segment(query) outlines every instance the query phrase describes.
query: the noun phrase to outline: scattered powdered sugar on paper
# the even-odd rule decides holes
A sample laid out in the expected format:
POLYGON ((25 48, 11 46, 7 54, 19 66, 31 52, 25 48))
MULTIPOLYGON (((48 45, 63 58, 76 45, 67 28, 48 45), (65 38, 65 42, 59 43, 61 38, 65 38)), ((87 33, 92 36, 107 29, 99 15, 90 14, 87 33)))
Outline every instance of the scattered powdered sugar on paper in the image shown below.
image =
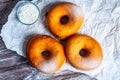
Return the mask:
MULTIPOLYGON (((74 3, 81 7, 82 10, 84 14, 85 20, 84 18, 84 23, 79 31, 79 33, 87 34, 88 35, 93 37, 101 44, 103 51, 104 56, 103 61, 100 67, 94 70, 88 71, 84 71, 78 70, 71 66, 70 64, 66 63, 64 65, 61 69, 61 70, 65 70, 67 69, 72 71, 81 72, 85 73, 91 76, 95 77, 99 80, 120 80, 120 40, 120 0, 58 0, 61 1, 66 1, 74 3)), ((45 0, 45 1, 38 4, 39 9, 40 7, 41 12, 40 14, 42 15, 36 23, 32 25, 25 25, 19 22, 16 17, 16 11, 18 6, 20 2, 17 4, 10 14, 7 22, 3 27, 1 32, 1 36, 2 36, 7 48, 16 51, 20 55, 25 56, 23 51, 23 47, 26 40, 26 37, 32 34, 43 34, 50 35, 53 37, 54 37, 49 31, 44 24, 42 19, 46 18, 42 12, 42 9, 48 4, 54 2, 56 2, 56 0, 45 0)))

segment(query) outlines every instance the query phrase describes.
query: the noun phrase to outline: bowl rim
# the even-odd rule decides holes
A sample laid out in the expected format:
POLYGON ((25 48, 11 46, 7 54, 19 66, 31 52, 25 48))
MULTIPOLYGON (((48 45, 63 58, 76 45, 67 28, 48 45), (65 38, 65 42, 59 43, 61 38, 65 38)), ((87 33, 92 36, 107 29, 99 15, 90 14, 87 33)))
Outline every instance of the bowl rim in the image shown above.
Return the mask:
POLYGON ((40 15, 40 11, 38 6, 36 6, 38 5, 34 3, 29 1, 25 1, 27 2, 20 3, 17 9, 17 13, 16 11, 17 17, 19 21, 20 22, 26 25, 31 25, 35 23, 35 21, 36 23, 40 15), (20 17, 19 14, 19 12, 22 6, 23 8, 24 5, 28 5, 26 4, 31 4, 35 6, 38 11, 38 16, 34 22, 30 23, 26 23, 22 21, 21 21, 19 17, 20 17))

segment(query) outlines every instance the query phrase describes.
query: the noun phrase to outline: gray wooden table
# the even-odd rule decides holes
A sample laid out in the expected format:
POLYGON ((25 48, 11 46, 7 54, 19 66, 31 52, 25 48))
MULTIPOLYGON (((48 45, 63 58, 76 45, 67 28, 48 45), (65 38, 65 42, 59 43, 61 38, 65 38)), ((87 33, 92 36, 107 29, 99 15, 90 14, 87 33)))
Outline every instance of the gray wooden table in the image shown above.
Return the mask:
MULTIPOLYGON (((68 70, 58 73, 51 75, 44 74, 40 72, 39 73, 36 69, 32 67, 26 59, 18 55, 17 54, 16 52, 11 50, 7 49, 3 41, 1 35, 0 38, 0 80, 42 80, 40 79, 49 80, 71 80, 69 79, 74 80, 96 80, 95 78, 91 78, 91 77, 85 74, 76 72, 68 71, 68 70)), ((7 20, 7 18, 12 9, 19 0, 0 0, 0 30, 1 32, 2 27, 5 23, 7 20)))

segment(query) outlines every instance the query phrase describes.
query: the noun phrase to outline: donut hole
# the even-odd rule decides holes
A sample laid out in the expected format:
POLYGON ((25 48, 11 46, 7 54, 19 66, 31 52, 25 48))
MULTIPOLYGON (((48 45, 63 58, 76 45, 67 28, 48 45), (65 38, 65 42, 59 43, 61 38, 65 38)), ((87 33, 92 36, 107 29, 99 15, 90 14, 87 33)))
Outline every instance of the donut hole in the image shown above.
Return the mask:
POLYGON ((46 50, 47 51, 44 51, 41 53, 44 58, 49 59, 50 59, 52 55, 51 54, 50 52, 46 50))
POLYGON ((62 16, 60 20, 60 23, 63 24, 67 24, 69 20, 69 18, 66 14, 65 16, 62 16))
POLYGON ((81 49, 79 53, 79 54, 81 57, 85 57, 89 55, 89 54, 88 50, 84 49, 81 49))

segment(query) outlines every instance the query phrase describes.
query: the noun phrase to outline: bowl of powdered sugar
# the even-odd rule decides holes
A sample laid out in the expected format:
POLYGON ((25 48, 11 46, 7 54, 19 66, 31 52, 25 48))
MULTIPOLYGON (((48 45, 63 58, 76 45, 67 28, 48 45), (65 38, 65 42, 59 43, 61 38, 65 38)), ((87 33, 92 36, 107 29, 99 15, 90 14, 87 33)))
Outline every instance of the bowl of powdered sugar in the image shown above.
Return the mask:
POLYGON ((38 19, 40 14, 39 9, 37 5, 31 2, 25 2, 21 4, 20 4, 19 8, 18 6, 17 15, 18 19, 21 23, 29 25, 35 23, 38 19))

